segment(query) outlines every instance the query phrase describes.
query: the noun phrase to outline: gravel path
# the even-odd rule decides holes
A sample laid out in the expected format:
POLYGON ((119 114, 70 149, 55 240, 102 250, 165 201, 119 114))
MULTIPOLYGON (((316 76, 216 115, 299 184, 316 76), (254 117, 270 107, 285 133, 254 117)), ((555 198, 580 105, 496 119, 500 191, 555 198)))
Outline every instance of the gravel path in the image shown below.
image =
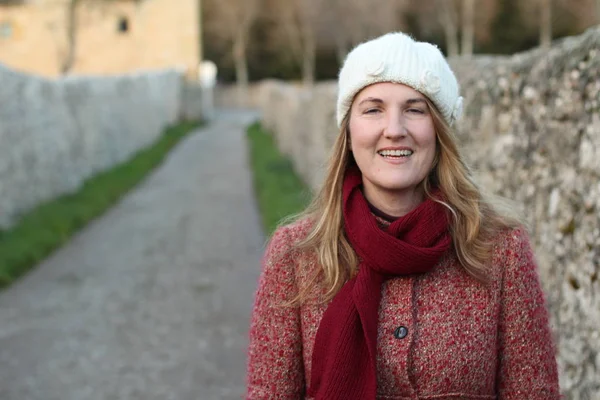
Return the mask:
POLYGON ((162 165, 112 209, 85 229, 28 275, 0 294, 0 400, 129 400, 240 399, 243 395, 248 321, 265 241, 254 200, 246 150, 245 127, 257 117, 252 112, 221 113, 211 125, 192 134, 177 146, 162 165))

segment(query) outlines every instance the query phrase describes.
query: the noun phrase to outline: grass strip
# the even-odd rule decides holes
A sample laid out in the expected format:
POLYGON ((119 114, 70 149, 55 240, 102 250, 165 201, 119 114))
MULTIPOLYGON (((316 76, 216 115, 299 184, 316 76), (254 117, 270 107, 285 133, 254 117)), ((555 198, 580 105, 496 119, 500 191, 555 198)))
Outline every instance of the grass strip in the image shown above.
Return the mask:
POLYGON ((163 135, 153 144, 135 154, 131 159, 87 180, 77 192, 62 196, 40 205, 23 215, 17 224, 9 229, 0 232, 0 287, 6 287, 37 264, 62 245, 75 233, 89 222, 103 213, 113 205, 126 193, 142 180, 148 173, 161 163, 165 156, 178 142, 200 124, 196 122, 183 122, 166 129, 163 135))
POLYGON ((282 219, 291 215, 299 213, 307 206, 312 193, 294 171, 291 161, 279 152, 272 135, 257 123, 248 128, 248 134, 254 185, 264 229, 267 234, 271 235, 282 219))

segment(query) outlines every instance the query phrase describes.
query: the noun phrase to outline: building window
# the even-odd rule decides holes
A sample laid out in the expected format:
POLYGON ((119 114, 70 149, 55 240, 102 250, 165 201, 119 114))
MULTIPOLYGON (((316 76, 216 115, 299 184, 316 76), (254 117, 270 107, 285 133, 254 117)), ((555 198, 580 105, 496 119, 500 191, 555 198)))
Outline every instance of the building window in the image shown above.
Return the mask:
POLYGON ((12 37, 13 33, 13 29, 11 24, 8 22, 0 22, 0 38, 6 39, 12 37))
POLYGON ((119 33, 127 33, 129 30, 129 20, 125 17, 121 17, 118 22, 118 24, 117 29, 119 33))

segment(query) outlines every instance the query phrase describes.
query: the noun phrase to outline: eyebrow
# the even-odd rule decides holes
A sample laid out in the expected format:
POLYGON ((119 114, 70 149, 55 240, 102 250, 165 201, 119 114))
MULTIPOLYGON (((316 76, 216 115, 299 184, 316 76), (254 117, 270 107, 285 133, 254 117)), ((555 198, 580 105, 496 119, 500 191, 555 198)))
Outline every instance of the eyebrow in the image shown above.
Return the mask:
MULTIPOLYGON (((385 102, 381 99, 373 97, 369 97, 361 101, 359 104, 360 105, 367 102, 372 102, 380 104, 382 104, 385 102)), ((405 101, 405 104, 410 105, 418 103, 423 103, 427 104, 424 98, 412 98, 405 101)))

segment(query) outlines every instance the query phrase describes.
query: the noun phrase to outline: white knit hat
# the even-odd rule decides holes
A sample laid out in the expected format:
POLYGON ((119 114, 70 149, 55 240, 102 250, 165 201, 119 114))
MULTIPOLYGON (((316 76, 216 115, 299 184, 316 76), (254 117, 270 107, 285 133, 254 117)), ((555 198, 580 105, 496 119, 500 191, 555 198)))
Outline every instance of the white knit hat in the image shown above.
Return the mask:
POLYGON ((455 76, 440 50, 435 46, 429 43, 416 41, 404 33, 397 32, 387 34, 357 46, 347 56, 338 78, 337 121, 339 127, 349 110, 355 95, 365 87, 378 82, 392 82, 404 84, 418 91, 428 97, 437 107, 450 126, 462 115, 463 98, 459 94, 459 86, 455 76))

